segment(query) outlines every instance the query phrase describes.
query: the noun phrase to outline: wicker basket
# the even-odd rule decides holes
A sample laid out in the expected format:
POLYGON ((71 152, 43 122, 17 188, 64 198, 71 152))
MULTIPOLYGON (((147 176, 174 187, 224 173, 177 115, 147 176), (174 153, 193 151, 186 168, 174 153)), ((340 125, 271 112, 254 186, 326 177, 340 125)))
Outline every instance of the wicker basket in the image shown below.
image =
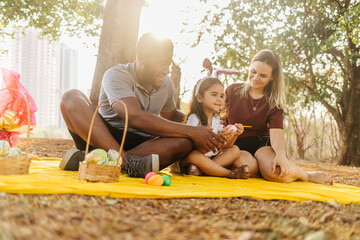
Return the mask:
POLYGON ((27 129, 27 133, 26 148, 25 156, 21 157, 0 157, 0 175, 21 175, 28 174, 32 158, 28 155, 29 144, 30 122, 30 110, 27 98, 26 97, 22 92, 16 89, 9 88, 5 88, 0 90, 0 91, 5 90, 16 91, 20 93, 23 97, 25 101, 27 108, 28 125, 27 129))
POLYGON ((122 103, 124 107, 125 111, 125 124, 123 136, 119 152, 119 157, 118 157, 116 166, 103 165, 99 165, 94 163, 86 163, 80 162, 79 167, 79 171, 78 180, 85 180, 91 182, 118 182, 120 177, 121 169, 119 162, 123 148, 125 140, 128 124, 128 112, 126 104, 120 100, 105 99, 98 105, 95 111, 90 125, 85 153, 85 157, 88 153, 89 147, 91 134, 95 118, 97 114, 99 107, 105 102, 110 100, 122 103))

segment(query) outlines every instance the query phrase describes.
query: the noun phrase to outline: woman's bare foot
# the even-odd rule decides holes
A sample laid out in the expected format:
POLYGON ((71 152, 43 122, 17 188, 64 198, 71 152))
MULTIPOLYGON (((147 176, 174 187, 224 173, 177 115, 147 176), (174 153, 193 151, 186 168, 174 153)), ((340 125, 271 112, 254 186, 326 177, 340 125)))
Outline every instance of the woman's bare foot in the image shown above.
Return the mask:
POLYGON ((242 166, 238 168, 234 168, 231 172, 231 175, 230 173, 229 178, 236 179, 248 179, 250 176, 250 171, 248 165, 242 165, 242 166))
POLYGON ((322 184, 329 185, 333 185, 333 181, 331 175, 327 173, 319 171, 308 171, 307 173, 308 177, 308 181, 310 182, 322 184))
POLYGON ((196 165, 192 164, 190 164, 188 168, 188 175, 198 176, 202 176, 203 174, 203 173, 196 165))

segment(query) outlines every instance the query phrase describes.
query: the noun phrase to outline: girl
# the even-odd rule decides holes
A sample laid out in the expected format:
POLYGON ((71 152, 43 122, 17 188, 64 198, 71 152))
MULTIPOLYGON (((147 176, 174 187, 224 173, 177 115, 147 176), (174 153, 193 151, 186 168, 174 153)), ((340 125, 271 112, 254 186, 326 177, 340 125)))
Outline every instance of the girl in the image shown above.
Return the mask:
POLYGON ((283 133, 283 110, 285 107, 285 87, 282 75, 282 65, 279 56, 274 52, 270 50, 262 50, 254 56, 249 68, 248 81, 245 83, 235 83, 227 87, 226 92, 227 114, 227 119, 229 124, 240 122, 254 126, 250 130, 239 136, 235 143, 241 150, 240 157, 234 166, 248 165, 251 177, 263 176, 266 180, 280 182, 291 182, 297 180, 306 181, 330 185, 333 181, 329 174, 322 172, 311 172, 303 170, 288 160, 285 151, 285 141, 283 133))
POLYGON ((194 150, 187 155, 188 156, 179 163, 183 173, 184 171, 191 175, 200 175, 197 171, 197 167, 207 175, 234 178, 248 178, 249 172, 247 166, 241 166, 231 169, 232 170, 225 168, 230 166, 240 158, 240 151, 238 147, 233 145, 236 139, 244 130, 242 124, 236 124, 236 130, 227 130, 221 123, 220 116, 219 114, 224 105, 224 88, 221 82, 218 78, 210 77, 206 77, 198 81, 194 88, 192 101, 190 105, 190 112, 187 117, 185 124, 195 126, 202 125, 211 127, 215 133, 221 134, 226 141, 226 142, 219 151, 205 153, 200 149, 194 150))

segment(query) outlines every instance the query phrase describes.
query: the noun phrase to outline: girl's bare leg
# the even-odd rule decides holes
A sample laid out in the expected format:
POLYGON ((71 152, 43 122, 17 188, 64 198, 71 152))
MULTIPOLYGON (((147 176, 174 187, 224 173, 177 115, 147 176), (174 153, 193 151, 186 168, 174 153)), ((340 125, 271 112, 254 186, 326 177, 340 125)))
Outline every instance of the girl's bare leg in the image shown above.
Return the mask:
POLYGON ((250 177, 250 172, 249 167, 247 164, 243 164, 236 166, 233 164, 236 162, 240 159, 241 152, 237 146, 233 145, 232 147, 224 149, 220 154, 213 159, 216 162, 220 165, 224 167, 229 167, 230 165, 232 169, 237 171, 239 174, 241 179, 246 179, 250 177))
POLYGON ((225 149, 219 154, 215 157, 214 156, 213 161, 217 163, 221 166, 223 167, 227 167, 234 163, 240 156, 240 151, 238 147, 234 145, 234 146, 225 149))
POLYGON ((249 169, 249 177, 257 178, 261 176, 257 160, 254 158, 252 154, 247 151, 241 150, 240 151, 240 157, 231 165, 235 168, 238 168, 242 166, 247 165, 249 169))
POLYGON ((194 150, 190 153, 189 153, 185 159, 181 161, 181 166, 185 168, 191 164, 193 164, 199 167, 205 174, 213 176, 226 177, 234 178, 234 171, 225 168, 220 165, 203 154, 195 150, 194 150))

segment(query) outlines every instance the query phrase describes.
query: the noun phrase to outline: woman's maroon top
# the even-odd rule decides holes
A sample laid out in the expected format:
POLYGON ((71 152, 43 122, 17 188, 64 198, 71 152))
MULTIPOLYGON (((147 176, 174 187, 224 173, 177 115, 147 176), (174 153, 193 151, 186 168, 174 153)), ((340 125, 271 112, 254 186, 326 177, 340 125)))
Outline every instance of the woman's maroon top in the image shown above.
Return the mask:
POLYGON ((245 131, 237 138, 240 139, 255 136, 269 136, 269 128, 283 128, 283 110, 275 107, 271 108, 265 96, 259 99, 252 99, 251 96, 243 98, 238 95, 235 95, 234 89, 235 89, 243 85, 243 83, 234 83, 226 88, 225 95, 226 93, 226 101, 228 109, 227 114, 228 124, 240 123, 244 125, 249 125, 253 128, 245 128, 245 131), (253 110, 254 106, 256 106, 256 111, 253 110))

